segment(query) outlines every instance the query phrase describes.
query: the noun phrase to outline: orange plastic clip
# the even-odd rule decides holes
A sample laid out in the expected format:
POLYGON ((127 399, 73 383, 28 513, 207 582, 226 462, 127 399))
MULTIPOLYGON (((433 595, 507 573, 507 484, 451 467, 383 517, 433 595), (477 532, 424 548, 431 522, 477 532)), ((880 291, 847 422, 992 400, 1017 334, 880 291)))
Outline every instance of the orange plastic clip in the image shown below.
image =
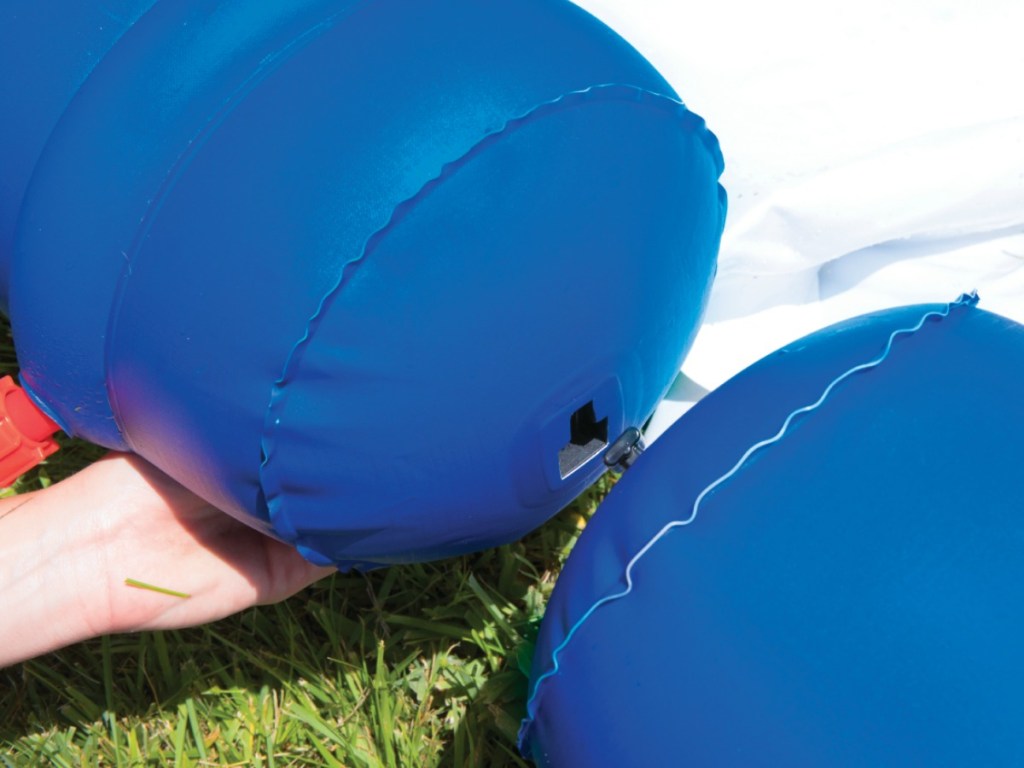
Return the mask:
POLYGON ((34 467, 58 450, 59 446, 51 436, 61 428, 42 411, 14 381, 9 375, 0 378, 0 487, 10 486, 25 472, 34 467))

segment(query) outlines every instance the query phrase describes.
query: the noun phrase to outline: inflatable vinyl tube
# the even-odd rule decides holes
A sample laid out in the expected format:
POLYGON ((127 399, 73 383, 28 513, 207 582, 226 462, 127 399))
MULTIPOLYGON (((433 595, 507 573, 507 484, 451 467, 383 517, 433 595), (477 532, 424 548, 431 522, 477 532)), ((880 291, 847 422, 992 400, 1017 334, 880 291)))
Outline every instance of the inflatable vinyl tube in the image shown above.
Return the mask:
POLYGON ((314 562, 367 566, 442 557, 511 540, 538 525, 588 486, 603 471, 599 450, 625 429, 645 422, 677 372, 703 312, 725 214, 718 141, 641 55, 596 20, 563 0, 372 2, 350 0, 81 4, 70 10, 55 0, 17 0, 0 10, 0 96, 11 108, 0 126, 0 267, 26 391, 65 431, 114 449, 135 451, 229 514, 296 547, 314 562))
POLYGON ((559 579, 540 631, 522 737, 525 752, 543 767, 647 765, 741 766, 814 765, 1018 765, 1024 757, 1023 684, 1024 497, 1018 468, 1024 416, 1018 373, 1024 369, 1024 326, 974 307, 975 296, 948 304, 906 307, 849 320, 793 343, 754 365, 703 399, 642 456, 611 493, 585 530, 559 579))

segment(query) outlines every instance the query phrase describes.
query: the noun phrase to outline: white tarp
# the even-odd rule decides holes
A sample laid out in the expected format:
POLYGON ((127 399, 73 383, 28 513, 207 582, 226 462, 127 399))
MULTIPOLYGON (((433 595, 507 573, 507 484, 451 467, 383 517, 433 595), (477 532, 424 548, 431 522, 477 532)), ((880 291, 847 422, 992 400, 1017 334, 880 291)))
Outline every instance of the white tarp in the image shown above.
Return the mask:
POLYGON ((976 288, 983 307, 1024 322, 1024 3, 1019 0, 861 0, 843 3, 826 0, 704 0, 580 0, 579 4, 614 28, 644 54, 719 137, 727 165, 723 183, 729 193, 730 209, 706 321, 683 368, 684 375, 657 414, 647 437, 657 436, 699 396, 782 344, 847 317, 900 304, 947 301, 976 288))

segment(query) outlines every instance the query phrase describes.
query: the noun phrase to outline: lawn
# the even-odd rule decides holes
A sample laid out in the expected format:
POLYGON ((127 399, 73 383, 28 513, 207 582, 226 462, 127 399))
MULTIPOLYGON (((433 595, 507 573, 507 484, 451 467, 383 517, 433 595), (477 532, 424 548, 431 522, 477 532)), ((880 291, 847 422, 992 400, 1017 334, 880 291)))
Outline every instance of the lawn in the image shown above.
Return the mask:
MULTIPOLYGON (((611 484, 606 478, 569 508, 522 541, 466 557, 363 574, 337 574, 284 603, 253 609, 214 624, 185 631, 149 632, 96 639, 0 671, 0 766, 115 766, 528 766, 515 750, 515 737, 524 709, 532 637, 558 571, 584 523, 611 484)), ((67 440, 48 464, 24 476, 11 492, 24 491, 59 480, 98 457, 102 451, 77 441, 67 440)), ((4 326, 0 351, 1 374, 17 370, 8 330, 4 326)))

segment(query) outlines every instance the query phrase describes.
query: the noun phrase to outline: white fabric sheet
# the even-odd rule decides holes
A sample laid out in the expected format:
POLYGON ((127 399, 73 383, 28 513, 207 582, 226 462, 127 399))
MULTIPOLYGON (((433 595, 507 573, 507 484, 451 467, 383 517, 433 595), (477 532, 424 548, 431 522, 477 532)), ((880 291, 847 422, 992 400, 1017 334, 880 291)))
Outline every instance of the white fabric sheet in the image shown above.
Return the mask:
POLYGON ((843 3, 826 0, 703 0, 579 0, 579 4, 617 30, 650 60, 719 137, 727 164, 723 182, 729 194, 730 209, 706 321, 676 383, 648 430, 649 441, 662 432, 700 396, 782 344, 842 319, 889 306, 950 300, 960 293, 977 288, 983 307, 1024 322, 1024 4, 1019 0, 861 0, 843 3))

